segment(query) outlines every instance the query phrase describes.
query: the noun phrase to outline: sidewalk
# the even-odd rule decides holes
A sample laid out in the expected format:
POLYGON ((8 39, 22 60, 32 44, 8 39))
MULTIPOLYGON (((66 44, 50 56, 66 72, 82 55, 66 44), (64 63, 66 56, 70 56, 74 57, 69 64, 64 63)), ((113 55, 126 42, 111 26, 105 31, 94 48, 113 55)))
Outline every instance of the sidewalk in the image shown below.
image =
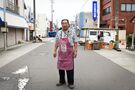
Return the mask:
POLYGON ((0 62, 0 68, 9 63, 23 55, 38 47, 44 43, 27 43, 29 44, 25 44, 18 46, 15 47, 14 45, 15 48, 11 48, 6 51, 1 52, 0 55, 0 60, 1 64, 0 62))
POLYGON ((23 55, 29 52, 38 47, 42 45, 46 42, 51 40, 54 38, 43 38, 43 43, 38 43, 26 42, 22 44, 15 45, 7 48, 7 51, 4 51, 0 50, 0 68, 9 63, 13 61, 23 55))
POLYGON ((125 49, 121 49, 122 51, 135 55, 135 50, 133 51, 125 49))
POLYGON ((130 51, 126 49, 120 49, 123 51, 119 52, 115 50, 103 49, 100 50, 95 50, 95 52, 107 58, 113 62, 117 64, 127 70, 135 74, 135 51, 130 51))

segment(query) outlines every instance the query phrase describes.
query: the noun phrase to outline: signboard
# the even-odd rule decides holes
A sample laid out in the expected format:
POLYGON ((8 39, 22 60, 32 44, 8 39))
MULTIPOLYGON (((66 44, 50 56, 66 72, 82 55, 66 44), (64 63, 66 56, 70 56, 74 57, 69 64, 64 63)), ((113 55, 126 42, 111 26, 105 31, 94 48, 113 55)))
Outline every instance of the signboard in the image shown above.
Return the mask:
POLYGON ((97 19, 97 1, 93 1, 92 6, 92 17, 95 22, 97 19))
POLYGON ((1 28, 1 32, 6 33, 8 32, 8 28, 2 27, 1 28))

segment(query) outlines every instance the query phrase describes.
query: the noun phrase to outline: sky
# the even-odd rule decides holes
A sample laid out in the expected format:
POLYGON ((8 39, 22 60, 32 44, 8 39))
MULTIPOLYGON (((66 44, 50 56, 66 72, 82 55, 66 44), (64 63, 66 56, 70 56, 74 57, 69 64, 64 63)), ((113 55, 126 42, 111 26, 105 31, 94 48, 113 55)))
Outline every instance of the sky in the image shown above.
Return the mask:
MULTIPOLYGON (((54 13, 53 14, 53 19, 54 23, 56 22, 60 22, 62 18, 63 19, 66 18, 70 20, 70 21, 74 21, 75 19, 76 14, 82 11, 89 12, 93 11, 92 10, 92 1, 94 0, 52 0, 54 1, 53 4, 54 13)), ((49 19, 50 21, 51 19, 51 0, 36 0, 36 13, 39 14, 46 14, 46 15, 49 19)), ((26 5, 31 6, 29 7, 33 8, 33 0, 25 0, 26 5)))

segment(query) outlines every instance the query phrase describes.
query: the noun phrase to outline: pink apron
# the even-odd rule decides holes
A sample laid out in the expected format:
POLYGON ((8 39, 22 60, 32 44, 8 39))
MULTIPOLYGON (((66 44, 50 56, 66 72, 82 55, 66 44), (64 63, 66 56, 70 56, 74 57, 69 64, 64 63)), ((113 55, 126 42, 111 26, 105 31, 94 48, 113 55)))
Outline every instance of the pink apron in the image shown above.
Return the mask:
POLYGON ((72 70, 74 67, 74 60, 73 55, 74 57, 73 52, 73 46, 71 46, 69 41, 68 38, 61 38, 58 42, 59 49, 58 52, 58 61, 57 65, 58 69, 63 70, 72 70))

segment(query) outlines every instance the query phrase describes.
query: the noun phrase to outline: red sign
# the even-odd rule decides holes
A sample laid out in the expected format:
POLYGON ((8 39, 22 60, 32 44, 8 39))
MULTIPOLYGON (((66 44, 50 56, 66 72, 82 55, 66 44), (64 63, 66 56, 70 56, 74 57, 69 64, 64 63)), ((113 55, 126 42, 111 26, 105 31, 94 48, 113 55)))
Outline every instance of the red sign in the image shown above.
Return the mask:
POLYGON ((50 21, 50 32, 52 32, 52 21, 50 21))

